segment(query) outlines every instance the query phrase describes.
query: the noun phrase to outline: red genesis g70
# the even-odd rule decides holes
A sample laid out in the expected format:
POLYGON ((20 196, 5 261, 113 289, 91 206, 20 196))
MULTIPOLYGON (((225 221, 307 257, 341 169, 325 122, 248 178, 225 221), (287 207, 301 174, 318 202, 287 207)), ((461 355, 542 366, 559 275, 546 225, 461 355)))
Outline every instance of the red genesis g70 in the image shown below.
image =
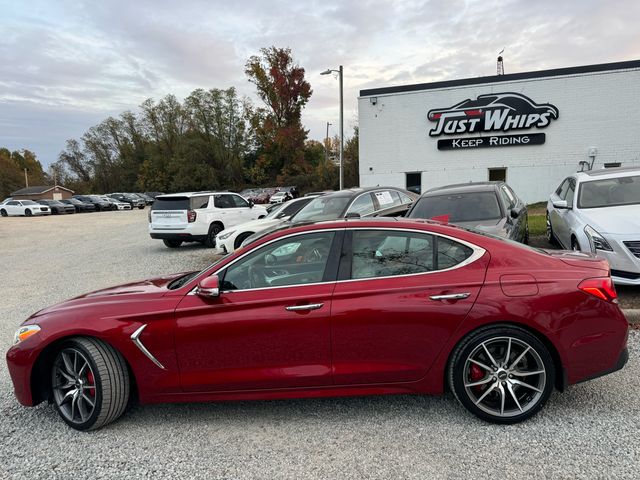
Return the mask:
POLYGON ((96 429, 120 417, 135 389, 141 403, 262 399, 404 393, 440 394, 449 388, 466 409, 484 420, 507 424, 526 420, 542 408, 552 391, 618 370, 626 363, 628 324, 617 302, 607 262, 580 252, 545 251, 436 222, 401 219, 345 220, 288 227, 265 235, 200 272, 171 275, 91 292, 38 312, 21 325, 6 358, 19 402, 30 407, 48 399, 68 425, 79 430, 96 429))

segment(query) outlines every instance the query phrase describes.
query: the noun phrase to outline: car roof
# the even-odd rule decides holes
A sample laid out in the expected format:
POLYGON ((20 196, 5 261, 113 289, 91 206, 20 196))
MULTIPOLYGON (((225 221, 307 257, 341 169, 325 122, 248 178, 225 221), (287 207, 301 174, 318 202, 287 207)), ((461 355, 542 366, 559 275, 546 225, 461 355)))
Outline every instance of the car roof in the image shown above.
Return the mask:
POLYGON ((440 194, 449 193, 453 194, 460 193, 471 193, 478 192, 495 191, 496 187, 505 182, 499 181, 489 181, 485 182, 474 182, 459 184, 455 184, 429 189, 420 196, 430 196, 433 194, 440 194))
POLYGON ((187 192, 167 194, 160 195, 155 198, 160 199, 168 199, 174 197, 190 197, 210 195, 219 194, 229 194, 234 192, 224 191, 199 191, 195 192, 187 192))
POLYGON ((605 168, 597 170, 585 171, 581 172, 577 172, 577 177, 583 180, 590 177, 603 177, 614 178, 620 176, 630 176, 634 174, 640 174, 640 166, 632 166, 630 167, 619 167, 605 168))
POLYGON ((330 192, 320 195, 324 198, 343 197, 353 197, 359 195, 363 193, 384 190, 394 190, 399 191, 412 197, 413 198, 417 198, 416 194, 399 187, 387 186, 378 186, 374 187, 357 187, 330 192))

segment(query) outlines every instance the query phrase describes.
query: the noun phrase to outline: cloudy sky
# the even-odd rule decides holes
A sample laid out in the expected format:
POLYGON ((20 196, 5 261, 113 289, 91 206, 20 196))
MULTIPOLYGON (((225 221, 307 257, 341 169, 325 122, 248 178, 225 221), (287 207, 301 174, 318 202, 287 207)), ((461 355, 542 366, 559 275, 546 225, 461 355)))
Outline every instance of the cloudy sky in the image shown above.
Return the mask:
POLYGON ((45 166, 56 160, 67 139, 81 136, 86 129, 110 115, 135 109, 144 99, 173 93, 181 99, 195 88, 226 88, 234 85, 241 94, 254 98, 254 89, 243 74, 246 59, 266 46, 290 47, 297 62, 304 67, 314 92, 302 119, 312 138, 322 139, 327 121, 332 123, 330 134, 338 133, 338 81, 331 76, 319 76, 320 71, 344 65, 345 103, 345 133, 350 133, 357 119, 356 97, 361 89, 495 74, 495 56, 505 46, 505 73, 640 59, 640 3, 636 0, 523 0, 397 0, 393 1, 275 0, 266 1, 170 0, 0 0, 0 147, 33 149, 45 166))

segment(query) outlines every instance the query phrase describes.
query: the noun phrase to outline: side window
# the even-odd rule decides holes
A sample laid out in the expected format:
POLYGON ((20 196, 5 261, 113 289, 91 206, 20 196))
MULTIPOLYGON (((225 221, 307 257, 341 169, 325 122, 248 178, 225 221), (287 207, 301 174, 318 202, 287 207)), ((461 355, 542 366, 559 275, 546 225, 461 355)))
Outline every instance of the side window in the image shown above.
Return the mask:
POLYGON ((437 266, 439 270, 451 268, 467 259, 472 255, 473 251, 471 248, 449 239, 440 237, 439 236, 437 244, 437 266))
POLYGON ((283 216, 290 216, 294 214, 309 202, 301 201, 296 202, 288 202, 278 214, 276 218, 280 218, 283 216))
POLYGON ((335 232, 318 232, 299 235, 283 239, 258 249, 229 267, 223 275, 222 290, 238 290, 284 286, 291 286, 323 282, 328 259, 335 232))
POLYGON ((233 203, 236 208, 249 208, 250 206, 248 202, 245 199, 238 195, 230 195, 231 198, 233 203))
POLYGON ((519 200, 517 194, 516 196, 515 192, 508 186, 503 187, 506 189, 508 195, 513 199, 514 205, 518 203, 519 200))
POLYGON ((392 276, 427 272, 434 270, 434 250, 433 245, 434 239, 433 235, 409 232, 389 231, 377 231, 355 230, 353 234, 353 250, 351 278, 356 279, 392 276))
POLYGON ((21 204, 17 201, 11 201, 7 203, 9 204, 7 205, 17 206, 21 204))
POLYGON ((395 206, 397 206, 401 204, 399 193, 395 191, 385 190, 387 191, 374 192, 374 195, 378 203, 380 211, 395 206))
POLYGON ((358 213, 361 217, 373 213, 375 209, 372 198, 370 193, 365 193, 360 196, 352 203, 347 212, 348 213, 358 213))
POLYGON ((573 207, 573 204, 575 188, 576 184, 575 179, 571 178, 568 182, 568 187, 565 198, 567 202, 567 206, 569 207, 573 207))
POLYGON ((555 193, 557 194, 560 199, 565 199, 566 195, 569 185, 569 179, 565 179, 565 180, 558 188, 555 193))
POLYGON ((199 196, 195 197, 192 197, 190 202, 191 208, 192 209, 202 209, 207 208, 207 207, 209 203, 209 196, 199 196))
POLYGON ((224 209, 229 208, 235 208, 235 204, 233 200, 231 195, 225 194, 218 194, 214 196, 214 207, 224 209))
POLYGON ((401 201, 402 204, 406 204, 413 203, 414 201, 414 199, 407 195, 401 192, 398 192, 400 197, 401 201))
POLYGON ((505 205, 507 209, 511 209, 515 206, 515 202, 513 200, 508 194, 505 188, 501 187, 499 191, 505 205))
POLYGON ((501 189, 509 200, 508 204, 511 208, 515 207, 515 206, 517 202, 515 197, 510 190, 506 185, 503 185, 501 189))

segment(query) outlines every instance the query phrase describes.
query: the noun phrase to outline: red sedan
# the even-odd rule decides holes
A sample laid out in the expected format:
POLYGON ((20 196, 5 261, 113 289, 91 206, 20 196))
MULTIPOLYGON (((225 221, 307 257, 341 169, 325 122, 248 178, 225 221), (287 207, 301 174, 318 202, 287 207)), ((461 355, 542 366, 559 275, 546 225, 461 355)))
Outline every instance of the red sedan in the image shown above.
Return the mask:
POLYGON ((65 422, 77 430, 97 429, 121 416, 134 388, 141 403, 308 397, 404 393, 439 394, 450 388, 465 407, 480 418, 497 423, 514 423, 528 418, 540 410, 553 390, 619 370, 626 363, 628 324, 618 305, 606 261, 578 252, 548 252, 436 222, 392 219, 338 221, 290 227, 267 235, 200 272, 168 276, 89 293, 33 314, 17 331, 15 344, 6 355, 17 398, 26 407, 50 399, 65 422))

